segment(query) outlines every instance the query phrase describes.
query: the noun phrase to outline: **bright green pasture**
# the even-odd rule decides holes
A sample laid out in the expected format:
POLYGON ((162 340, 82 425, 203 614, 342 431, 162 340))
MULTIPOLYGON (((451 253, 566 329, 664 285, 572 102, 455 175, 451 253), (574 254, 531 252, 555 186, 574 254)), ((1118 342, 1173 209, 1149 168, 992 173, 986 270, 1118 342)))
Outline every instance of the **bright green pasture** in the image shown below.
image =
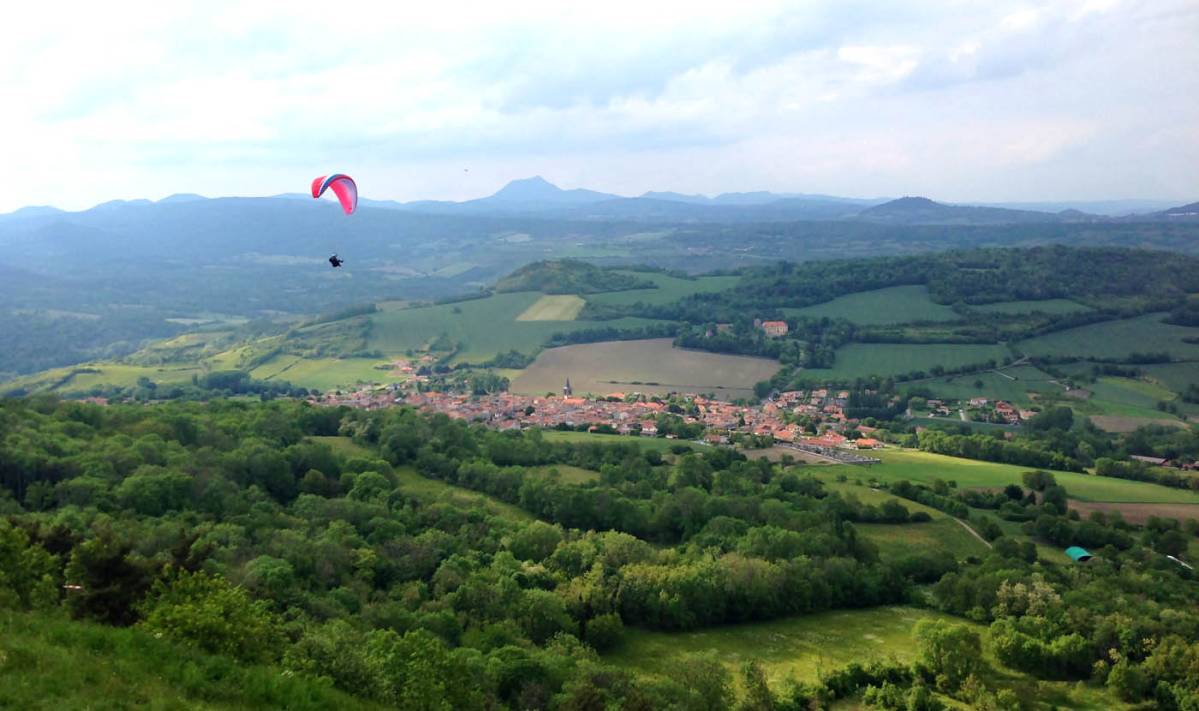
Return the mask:
POLYGON ((651 281, 658 286, 653 289, 637 289, 586 295, 587 301, 599 304, 626 305, 639 302, 656 305, 674 302, 691 294, 724 291, 735 286, 741 278, 736 276, 709 276, 684 279, 659 273, 645 272, 624 272, 639 279, 651 281))
POLYGON ((640 674, 666 675, 682 656, 713 651, 731 673, 737 675, 743 662, 756 660, 761 664, 769 682, 776 688, 791 676, 804 681, 816 681, 822 671, 831 671, 850 663, 895 658, 904 663, 916 660, 917 648, 911 629, 921 619, 943 619, 971 624, 936 612, 908 607, 890 606, 862 610, 836 611, 772 621, 709 628, 693 632, 675 633, 627 629, 624 643, 615 651, 604 656, 605 661, 640 674))
POLYGON ((821 471, 820 479, 825 482, 826 489, 848 496, 852 495, 865 504, 880 505, 889 500, 896 500, 911 512, 926 512, 933 520, 929 522, 900 524, 862 523, 855 524, 855 528, 860 536, 876 544, 883 559, 898 557, 915 552, 933 550, 945 550, 959 558, 984 555, 989 547, 949 515, 922 504, 897 497, 888 492, 846 482, 829 481, 834 478, 821 471))
POLYGON ((885 325, 925 321, 943 322, 960 320, 961 316, 954 311, 952 307, 935 303, 930 299, 927 287, 920 285, 892 287, 846 295, 821 304, 800 308, 785 309, 786 315, 814 318, 842 318, 860 325, 885 325))
MULTIPOLYGON (((877 546, 882 559, 887 560, 914 553, 937 551, 945 551, 960 559, 970 556, 983 556, 988 552, 988 546, 950 516, 929 522, 898 524, 870 523, 854 524, 859 535, 877 546)), ((910 502, 900 500, 911 511, 910 502)))
POLYGON ((573 484, 585 484, 598 481, 600 476, 598 472, 591 470, 569 465, 556 464, 550 466, 540 467, 535 470, 541 473, 549 474, 556 471, 562 483, 573 484))
POLYGON ((982 305, 970 305, 971 309, 983 312, 1017 315, 1034 313, 1038 312, 1053 315, 1057 315, 1092 310, 1088 306, 1066 299, 1029 300, 1000 302, 982 305))
MULTIPOLYGON (((1020 483, 1023 472, 1033 469, 1029 467, 957 458, 909 449, 888 448, 871 453, 883 462, 873 466, 839 465, 812 470, 829 474, 844 473, 850 478, 874 478, 883 482, 891 482, 905 479, 914 482, 928 482, 935 478, 957 481, 959 488, 987 488, 1002 487, 1010 483, 1020 483)), ((1070 497, 1085 501, 1156 503, 1199 503, 1199 493, 1165 487, 1153 484, 1070 472, 1054 472, 1055 479, 1068 490, 1070 497)))
POLYGON ((837 350, 834 367, 826 369, 804 369, 801 374, 806 377, 828 380, 841 380, 876 375, 885 376, 907 373, 918 370, 928 372, 935 364, 948 368, 979 364, 991 360, 999 362, 1010 353, 1003 346, 971 344, 902 344, 852 343, 837 350))
POLYGON ((1100 399, 1112 402, 1150 408, 1155 407, 1157 402, 1174 400, 1177 396, 1175 393, 1155 383, 1128 378, 1102 377, 1095 383, 1086 387, 1091 390, 1093 399, 1100 399))
POLYGON ((193 375, 203 374, 204 370, 196 365, 185 365, 142 366, 106 363, 93 363, 50 370, 4 383, 4 390, 24 388, 30 391, 43 390, 66 393, 84 392, 97 387, 134 387, 140 377, 145 377, 158 384, 173 384, 190 382, 193 375), (80 372, 68 378, 71 372, 83 369, 98 371, 88 373, 80 372))
POLYGON ((462 344, 456 360, 467 362, 480 362, 511 349, 531 354, 539 349, 553 333, 599 327, 628 328, 644 326, 655 322, 647 319, 629 318, 603 322, 573 321, 516 321, 518 317, 542 297, 534 291, 497 294, 486 298, 432 306, 379 312, 370 317, 373 324, 367 348, 397 355, 409 349, 421 349, 443 334, 454 344, 462 344))
POLYGON ((1133 353, 1166 352, 1176 359, 1199 359, 1199 344, 1183 343, 1183 337, 1199 337, 1199 329, 1162 323, 1163 313, 1153 313, 1134 318, 1103 322, 1052 333, 1020 342, 1018 347, 1026 354, 1036 356, 1076 356, 1086 358, 1124 358, 1133 353))
POLYGON ((921 386, 926 387, 939 397, 945 399, 965 400, 976 397, 1004 400, 1020 404, 1030 404, 1029 391, 1040 393, 1061 393, 1064 389, 1050 381, 1053 377, 1032 366, 1019 366, 1003 369, 999 372, 989 372, 967 375, 947 377, 913 383, 911 387, 921 386), (974 383, 978 380, 982 380, 982 387, 976 388, 974 383))
POLYGON ((384 383, 401 381, 406 378, 394 376, 390 368, 382 369, 374 367, 386 363, 382 360, 367 358, 352 358, 338 359, 330 358, 310 359, 286 354, 275 357, 251 371, 251 376, 258 379, 287 381, 296 386, 326 390, 349 386, 359 383, 384 383))

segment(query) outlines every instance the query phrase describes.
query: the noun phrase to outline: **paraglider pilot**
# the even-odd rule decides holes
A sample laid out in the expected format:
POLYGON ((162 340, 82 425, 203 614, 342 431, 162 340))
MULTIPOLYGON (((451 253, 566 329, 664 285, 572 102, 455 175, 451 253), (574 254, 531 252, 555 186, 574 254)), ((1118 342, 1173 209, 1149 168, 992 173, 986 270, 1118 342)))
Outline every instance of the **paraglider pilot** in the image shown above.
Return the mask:
POLYGON ((345 261, 341 259, 335 254, 328 259, 333 268, 337 268, 341 266, 345 261))

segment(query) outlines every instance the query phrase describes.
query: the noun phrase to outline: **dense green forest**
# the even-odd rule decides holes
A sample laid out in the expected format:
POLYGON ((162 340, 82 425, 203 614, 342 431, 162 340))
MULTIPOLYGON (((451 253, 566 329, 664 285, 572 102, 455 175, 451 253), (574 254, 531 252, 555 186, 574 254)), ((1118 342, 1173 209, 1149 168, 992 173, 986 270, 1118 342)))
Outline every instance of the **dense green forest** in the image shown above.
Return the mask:
MULTIPOLYGON (((1070 568, 1037 561, 1035 550, 989 530, 994 552, 979 562, 922 550, 886 557, 856 533, 855 524, 928 520, 899 503, 867 504, 831 491, 800 468, 748 460, 731 449, 644 451, 634 442, 606 444, 550 442, 537 432, 507 433, 402 409, 369 412, 315 407, 294 401, 217 401, 104 407, 37 397, 0 403, 0 605, 5 634, 42 648, 61 642, 31 635, 32 614, 61 629, 62 617, 135 630, 112 645, 145 656, 150 645, 180 644, 210 679, 191 681, 193 699, 225 700, 236 673, 216 660, 236 660, 247 680, 272 667, 287 673, 256 693, 266 699, 317 699, 303 680, 321 680, 366 702, 410 708, 722 708, 734 704, 733 680, 718 661, 696 656, 667 677, 634 675, 605 665, 603 652, 620 645, 624 627, 675 630, 899 602, 929 604, 987 625, 1001 662, 1045 679, 1092 679, 1123 696, 1180 708, 1196 702, 1199 623, 1194 575, 1154 551, 1176 550, 1180 526, 1134 527, 1100 518, 1078 523, 1047 474, 995 504, 949 490, 892 485, 893 495, 954 511, 967 504, 1025 524, 1029 534, 1056 544, 1086 525, 1087 541, 1104 546, 1091 566, 1070 568), (487 494, 490 504, 431 499, 404 485, 414 477, 487 494), (568 482, 557 466, 597 471, 595 481, 568 482), (918 586, 935 582, 929 599, 918 586)), ((937 694, 1014 709, 1022 701, 988 681, 975 632, 939 624, 920 631, 921 662, 859 666, 825 674, 820 683, 767 684, 753 663, 742 670, 739 701, 745 708, 807 708, 858 694, 884 708, 940 708, 937 694)), ((0 680, 0 700, 17 703, 26 691, 0 680)), ((18 665, 35 662, 0 639, 1 650, 18 665)), ((163 677, 187 676, 172 666, 163 677)))

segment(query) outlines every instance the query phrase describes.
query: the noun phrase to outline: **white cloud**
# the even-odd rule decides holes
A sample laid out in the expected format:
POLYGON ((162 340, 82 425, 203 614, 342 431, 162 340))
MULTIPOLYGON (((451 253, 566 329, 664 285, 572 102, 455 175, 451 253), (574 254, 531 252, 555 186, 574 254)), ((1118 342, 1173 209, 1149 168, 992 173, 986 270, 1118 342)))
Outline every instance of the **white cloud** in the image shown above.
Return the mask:
POLYGON ((760 188, 874 195, 924 192, 950 200, 1161 195, 1194 199, 1199 187, 1199 135, 1182 127, 1199 125, 1199 79, 1189 69, 1199 64, 1199 8, 1187 0, 1165 0, 1149 5, 1101 0, 1036 3, 925 1, 887 7, 868 2, 644 3, 362 3, 347 7, 303 0, 252 2, 22 4, 8 9, 0 33, 0 152, 8 169, 0 180, 0 210, 47 202, 78 208, 113 197, 158 197, 176 191, 265 194, 289 191, 330 166, 358 172, 368 197, 467 197, 487 192, 513 177, 539 172, 563 184, 638 192, 650 188, 714 192, 760 188))

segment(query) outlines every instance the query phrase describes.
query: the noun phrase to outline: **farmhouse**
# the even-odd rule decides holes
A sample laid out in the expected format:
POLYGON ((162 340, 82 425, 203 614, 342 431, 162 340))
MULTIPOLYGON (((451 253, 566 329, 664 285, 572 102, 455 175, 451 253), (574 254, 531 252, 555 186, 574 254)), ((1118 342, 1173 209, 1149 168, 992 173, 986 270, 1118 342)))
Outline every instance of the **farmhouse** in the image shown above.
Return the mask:
POLYGON ((784 336, 788 333, 788 324, 784 321, 763 321, 760 326, 767 336, 772 338, 784 336))

